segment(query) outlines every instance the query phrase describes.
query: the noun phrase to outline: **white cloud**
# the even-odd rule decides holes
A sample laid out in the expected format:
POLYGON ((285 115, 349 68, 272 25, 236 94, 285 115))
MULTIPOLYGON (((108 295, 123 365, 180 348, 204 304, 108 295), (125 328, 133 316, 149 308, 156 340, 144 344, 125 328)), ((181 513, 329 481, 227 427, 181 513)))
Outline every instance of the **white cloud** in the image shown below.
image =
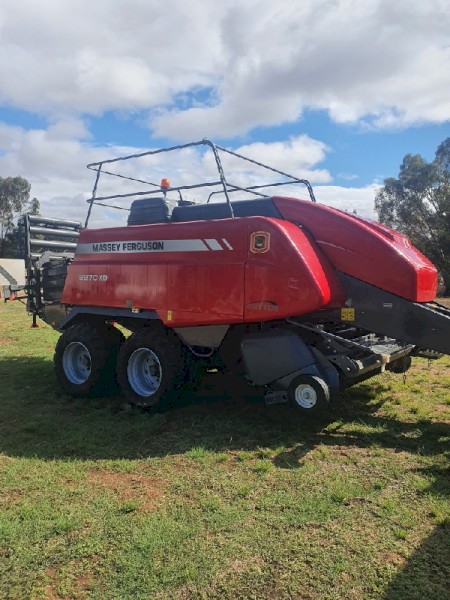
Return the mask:
MULTIPOLYGON (((19 127, 13 127, 0 123, 0 173, 13 176, 19 174, 25 177, 32 185, 31 193, 38 198, 41 204, 42 214, 64 218, 82 220, 86 213, 85 198, 89 197, 93 183, 94 175, 86 169, 86 163, 99 159, 97 151, 84 141, 88 135, 83 122, 72 119, 56 122, 46 130, 42 129, 26 130, 19 127)), ((103 148, 103 156, 109 156, 111 150, 103 148)))
POLYGON ((48 0, 44 3, 37 3, 33 0, 5 0, 0 8, 0 77, 2 82, 0 100, 33 111, 98 113, 108 109, 132 109, 148 108, 167 101, 175 94, 199 85, 208 85, 216 80, 214 73, 219 66, 221 51, 220 28, 209 26, 220 19, 220 8, 200 0, 192 0, 188 3, 175 0, 168 0, 162 5, 157 1, 131 0, 126 3, 107 0, 80 0, 74 3, 70 0, 48 0))
MULTIPOLYGON (((180 139, 188 139, 203 126, 205 134, 211 136, 235 136, 262 124, 267 126, 296 121, 305 107, 326 109, 335 121, 343 123, 354 122, 364 119, 373 126, 388 127, 426 122, 442 122, 450 119, 450 103, 447 92, 450 55, 448 36, 450 25, 450 6, 448 2, 436 0, 426 3, 426 8, 403 1, 373 0, 362 3, 355 0, 343 0, 334 2, 306 2, 293 6, 291 2, 282 2, 265 7, 263 18, 244 30, 243 24, 230 38, 237 40, 238 53, 229 52, 227 68, 217 89, 217 103, 180 111, 176 106, 154 117, 151 123, 158 135, 164 133, 180 139), (245 47, 239 43, 240 35, 245 36, 245 47)), ((243 7, 239 23, 248 23, 253 5, 246 14, 243 7)))
POLYGON ((99 114, 106 110, 129 111, 150 110, 149 124, 159 136, 186 140, 204 136, 230 138, 257 127, 297 121, 305 107, 326 109, 337 122, 367 121, 370 126, 387 127, 427 122, 442 122, 450 119, 450 102, 448 93, 450 9, 449 0, 429 0, 424 3, 412 3, 408 0, 305 0, 301 2, 260 0, 213 2, 206 0, 167 0, 163 4, 155 0, 77 0, 48 0, 38 3, 33 0, 3 0, 0 10, 0 102, 53 117, 74 114, 99 114), (176 99, 188 98, 192 92, 198 100, 182 109, 176 99), (206 100, 197 92, 208 89, 206 100))
MULTIPOLYGON (((83 122, 72 119, 57 121, 47 129, 28 130, 0 124, 0 173, 21 174, 29 180, 32 186, 32 195, 40 199, 42 215, 79 220, 83 222, 87 213, 86 199, 90 197, 96 173, 86 169, 86 164, 120 156, 124 156, 144 151, 140 148, 120 147, 95 147, 91 143, 83 122)), ((166 153, 135 161, 137 166, 127 162, 105 165, 105 169, 157 183, 164 177, 169 177, 173 186, 190 184, 205 180, 218 180, 213 154, 203 154, 204 147, 175 152, 173 158, 166 153)), ((250 144, 234 149, 239 153, 299 177, 310 177, 323 184, 330 180, 329 172, 316 166, 325 158, 327 147, 322 143, 307 136, 299 136, 286 142, 262 143, 250 144)), ((355 211, 364 216, 373 216, 373 201, 377 186, 351 189, 322 185, 315 188, 318 201, 346 210, 355 211)), ((222 154, 226 175, 231 183, 243 186, 274 180, 271 173, 269 179, 259 167, 233 159, 229 160, 227 154, 222 154)), ((113 177, 103 176, 98 192, 98 196, 147 190, 149 186, 132 183, 113 177)), ((126 222, 127 213, 95 207, 90 226, 111 226, 126 222)), ((308 198, 306 189, 293 186, 289 189, 281 188, 269 192, 308 198)), ((207 188, 203 195, 185 194, 191 198, 204 201, 211 190, 207 188)), ((127 207, 133 198, 109 201, 116 205, 127 207)))
POLYGON ((377 216, 374 210, 374 201, 376 194, 381 186, 376 184, 372 184, 361 188, 351 188, 336 186, 315 186, 315 195, 318 202, 331 206, 335 208, 349 212, 355 212, 360 216, 377 220, 377 216))

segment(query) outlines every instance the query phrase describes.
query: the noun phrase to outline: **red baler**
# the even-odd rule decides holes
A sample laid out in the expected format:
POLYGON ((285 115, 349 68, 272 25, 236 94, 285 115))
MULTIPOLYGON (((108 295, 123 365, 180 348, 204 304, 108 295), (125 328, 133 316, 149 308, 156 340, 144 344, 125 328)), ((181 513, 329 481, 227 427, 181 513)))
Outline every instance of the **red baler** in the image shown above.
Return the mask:
POLYGON ((36 216, 27 216, 29 310, 62 332, 55 351, 55 367, 58 381, 65 391, 74 395, 102 392, 116 377, 128 402, 143 407, 156 406, 161 397, 184 382, 195 363, 209 368, 234 370, 265 389, 268 400, 287 399, 302 412, 318 412, 344 388, 387 369, 402 373, 409 368, 412 354, 433 358, 450 351, 450 311, 436 303, 437 270, 404 236, 378 223, 316 203, 309 183, 205 141, 194 143, 88 165, 97 173, 85 227, 73 222, 36 216), (171 187, 167 178, 159 185, 108 170, 120 163, 176 150, 201 147, 211 150, 219 173, 217 181, 171 187), (224 174, 221 153, 277 175, 277 181, 247 186, 229 183, 224 174), (127 226, 91 230, 87 225, 94 204, 118 207, 132 199, 127 226), (144 191, 98 196, 99 181, 106 173, 144 185, 144 191), (267 194, 269 186, 304 184, 310 193, 309 201, 267 194), (196 204, 182 196, 202 187, 223 193, 223 201, 196 204), (131 332, 126 340, 116 324, 131 332))

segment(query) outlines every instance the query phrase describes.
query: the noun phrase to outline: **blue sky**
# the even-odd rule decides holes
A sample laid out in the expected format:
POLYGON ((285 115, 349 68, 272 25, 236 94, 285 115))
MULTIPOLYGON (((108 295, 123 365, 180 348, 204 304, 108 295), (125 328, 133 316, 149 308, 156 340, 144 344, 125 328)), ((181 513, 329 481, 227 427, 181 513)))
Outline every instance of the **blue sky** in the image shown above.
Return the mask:
POLYGON ((428 0, 418 5, 402 0, 314 0, 270 2, 266 0, 225 0, 219 4, 206 0, 166 0, 165 4, 154 0, 99 0, 95 2, 63 0, 3 0, 0 6, 0 176, 20 174, 29 179, 45 213, 82 218, 93 178, 84 165, 115 155, 206 138, 236 150, 243 148, 264 162, 273 161, 287 171, 312 180, 319 200, 373 217, 373 199, 385 177, 396 176, 405 153, 417 153, 432 161, 437 146, 450 135, 450 0, 428 0))

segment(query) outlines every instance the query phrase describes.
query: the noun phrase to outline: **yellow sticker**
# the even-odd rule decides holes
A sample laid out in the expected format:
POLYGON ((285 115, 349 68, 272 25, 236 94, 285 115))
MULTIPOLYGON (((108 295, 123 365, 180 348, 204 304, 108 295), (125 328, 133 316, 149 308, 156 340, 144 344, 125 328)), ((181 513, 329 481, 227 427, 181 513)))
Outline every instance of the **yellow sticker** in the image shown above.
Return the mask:
POLYGON ((167 313, 167 321, 171 321, 172 319, 172 310, 168 310, 167 313))
POLYGON ((341 320, 344 321, 354 321, 355 319, 355 309, 353 308, 342 308, 341 311, 341 320))

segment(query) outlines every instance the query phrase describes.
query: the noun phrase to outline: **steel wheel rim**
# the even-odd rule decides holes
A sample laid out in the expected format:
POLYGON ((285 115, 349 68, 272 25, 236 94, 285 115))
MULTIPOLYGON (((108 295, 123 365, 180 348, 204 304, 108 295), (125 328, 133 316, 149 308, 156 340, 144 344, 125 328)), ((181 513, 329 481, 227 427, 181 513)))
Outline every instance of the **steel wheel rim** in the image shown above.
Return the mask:
POLYGON ((311 385, 307 384, 301 384, 296 387, 294 395, 295 401, 301 408, 307 409, 311 409, 316 405, 317 401, 317 393, 311 385))
POLYGON ((81 385, 85 383, 89 378, 91 374, 92 364, 90 352, 84 344, 80 342, 72 342, 66 346, 63 355, 62 363, 64 372, 67 378, 72 384, 81 385))
POLYGON ((152 397, 159 389, 161 384, 162 374, 162 367, 157 355, 150 348, 139 348, 132 353, 129 359, 127 369, 128 382, 133 391, 138 395, 142 397, 152 397))

